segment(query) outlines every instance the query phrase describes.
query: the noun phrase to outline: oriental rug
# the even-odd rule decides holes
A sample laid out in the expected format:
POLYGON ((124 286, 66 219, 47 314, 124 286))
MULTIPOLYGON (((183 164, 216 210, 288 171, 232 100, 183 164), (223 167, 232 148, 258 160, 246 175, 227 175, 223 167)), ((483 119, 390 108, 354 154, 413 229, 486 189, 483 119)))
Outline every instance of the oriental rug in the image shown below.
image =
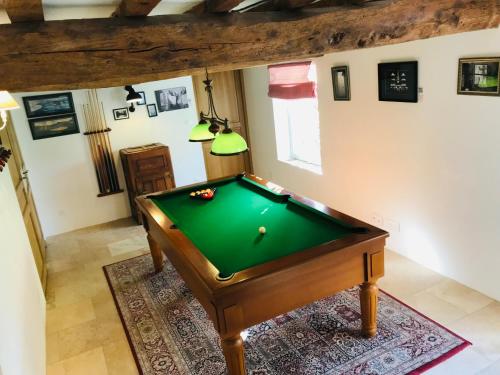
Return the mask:
MULTIPOLYGON (((381 291, 379 295, 378 314, 378 333, 374 338, 366 339, 360 336, 360 314, 358 288, 352 288, 252 327, 243 333, 247 371, 250 375, 265 375, 314 374, 323 375, 344 374, 383 375, 419 374, 466 348, 470 343, 387 294, 381 291)), ((162 273, 154 274, 152 260, 148 254, 103 267, 105 272, 140 372, 144 375, 213 375, 226 374, 225 360, 220 347, 218 335, 203 309, 171 264, 167 262, 162 273)))

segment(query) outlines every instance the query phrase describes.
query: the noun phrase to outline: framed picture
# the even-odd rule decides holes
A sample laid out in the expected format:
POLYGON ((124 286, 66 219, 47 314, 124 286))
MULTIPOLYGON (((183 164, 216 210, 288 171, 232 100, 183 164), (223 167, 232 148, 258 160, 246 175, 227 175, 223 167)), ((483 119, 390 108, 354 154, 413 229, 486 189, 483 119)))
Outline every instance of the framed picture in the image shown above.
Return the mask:
POLYGON ((32 119, 28 120, 33 139, 36 140, 66 135, 80 133, 79 129, 76 114, 71 114, 67 115, 62 115, 32 119))
POLYGON ((137 92, 142 98, 143 99, 135 104, 139 105, 145 105, 146 103, 146 99, 145 92, 143 91, 138 91, 140 92, 137 92))
POLYGON ((407 102, 418 103, 418 61, 411 61, 409 62, 383 63, 378 64, 379 97, 379 101, 407 102))
POLYGON ((478 95, 491 96, 500 95, 500 68, 500 58, 468 58, 468 59, 459 59, 458 80, 458 88, 457 93, 463 95, 478 95))
POLYGON ((29 118, 51 116, 73 113, 75 112, 72 95, 71 92, 43 95, 24 97, 23 98, 24 105, 28 119, 29 118))
POLYGON ((351 99, 350 94, 350 87, 349 70, 348 66, 340 66, 338 67, 332 67, 331 70, 332 77, 333 89, 334 100, 341 101, 348 101, 351 99))
POLYGON ((113 116, 115 121, 127 119, 129 118, 129 113, 128 108, 124 107, 124 108, 113 109, 113 116))
POLYGON ((188 108, 189 106, 186 87, 175 87, 177 88, 164 89, 155 91, 156 100, 159 111, 160 112, 170 111, 179 109, 188 108))
POLYGON ((147 107, 147 109, 149 117, 156 117, 158 115, 157 110, 157 108, 155 104, 148 104, 147 107))

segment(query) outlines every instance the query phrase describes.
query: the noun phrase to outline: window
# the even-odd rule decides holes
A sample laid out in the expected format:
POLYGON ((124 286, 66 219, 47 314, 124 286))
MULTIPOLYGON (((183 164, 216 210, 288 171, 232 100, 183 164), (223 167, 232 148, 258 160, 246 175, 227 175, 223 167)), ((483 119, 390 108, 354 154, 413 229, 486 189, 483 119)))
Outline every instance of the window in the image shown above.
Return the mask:
MULTIPOLYGON (((319 123, 318 102, 315 93, 306 97, 287 99, 272 97, 273 107, 278 159, 302 168, 310 170, 316 173, 321 173, 320 134, 319 123)), ((311 82, 316 82, 316 75, 315 66, 311 64, 307 67, 308 71, 307 79, 311 82)))

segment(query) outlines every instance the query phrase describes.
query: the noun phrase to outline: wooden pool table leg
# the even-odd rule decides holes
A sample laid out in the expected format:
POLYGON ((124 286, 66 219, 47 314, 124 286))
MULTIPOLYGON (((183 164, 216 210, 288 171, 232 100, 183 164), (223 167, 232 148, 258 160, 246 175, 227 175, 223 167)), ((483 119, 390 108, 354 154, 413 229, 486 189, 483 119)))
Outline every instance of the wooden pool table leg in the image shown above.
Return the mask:
POLYGON ((150 248, 151 253, 153 260, 155 271, 157 273, 162 271, 163 267, 163 254, 161 249, 158 244, 148 232, 147 238, 150 248))
POLYGON ((240 334, 231 336, 225 337, 221 337, 221 343, 227 366, 230 375, 246 375, 244 355, 243 341, 240 334))
POLYGON ((360 285, 360 299, 362 326, 361 333, 366 337, 372 337, 376 335, 377 329, 377 310, 378 288, 376 284, 372 282, 366 282, 360 285))

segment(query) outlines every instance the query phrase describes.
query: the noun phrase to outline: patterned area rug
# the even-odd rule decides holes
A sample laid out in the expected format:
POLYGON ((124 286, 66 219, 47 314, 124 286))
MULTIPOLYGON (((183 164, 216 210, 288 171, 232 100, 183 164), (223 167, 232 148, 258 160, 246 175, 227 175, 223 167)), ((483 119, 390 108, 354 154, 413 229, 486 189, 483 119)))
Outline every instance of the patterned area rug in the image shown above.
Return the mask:
MULTIPOLYGON (((452 356, 471 344, 383 292, 379 296, 378 319, 378 333, 375 338, 365 339, 359 335, 360 317, 358 290, 354 288, 296 310, 253 327, 244 333, 245 341, 245 355, 248 374, 256 375, 321 374, 361 374, 365 375, 394 374, 418 374, 452 356)), ((154 275, 151 256, 145 255, 104 267, 105 271, 140 371, 145 375, 183 374, 216 375, 226 373, 225 361, 219 345, 219 337, 203 309, 170 263, 165 264, 164 272, 154 275)))

